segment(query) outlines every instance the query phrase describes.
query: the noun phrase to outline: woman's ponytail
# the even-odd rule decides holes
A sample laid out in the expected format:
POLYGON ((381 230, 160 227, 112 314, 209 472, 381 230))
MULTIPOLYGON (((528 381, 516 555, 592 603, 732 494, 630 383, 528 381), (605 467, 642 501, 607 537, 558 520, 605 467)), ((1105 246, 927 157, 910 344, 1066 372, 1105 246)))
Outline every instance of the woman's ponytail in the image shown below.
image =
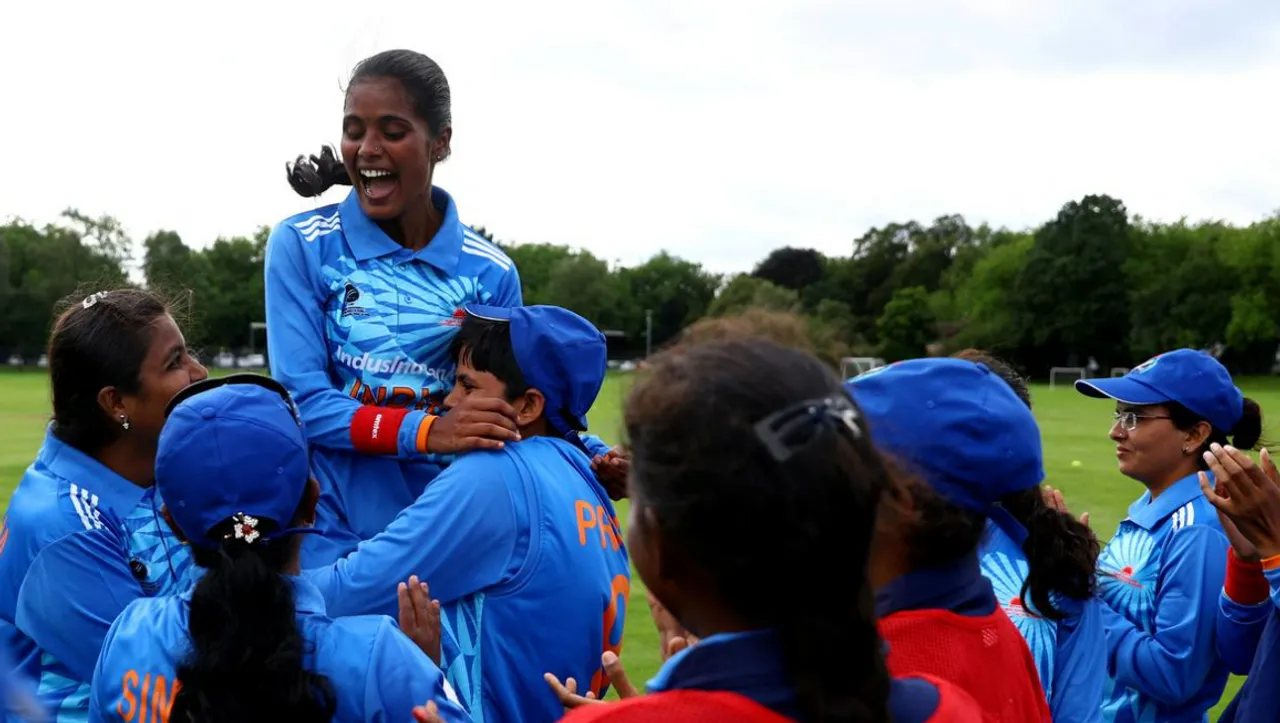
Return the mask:
POLYGON ((1243 401, 1243 413, 1235 428, 1231 431, 1233 446, 1241 450, 1252 450, 1259 445, 1262 435, 1262 411, 1259 404, 1255 400, 1246 397, 1243 401))
POLYGON ((288 182, 295 192, 304 197, 314 197, 319 196, 332 187, 339 185, 351 185, 350 177, 343 162, 331 146, 324 146, 318 156, 313 155, 308 158, 300 155, 293 164, 286 164, 288 182))
POLYGON ((1070 515, 1050 508, 1044 501, 1039 487, 1009 495, 1001 500, 1002 507, 1028 530, 1028 535, 1022 547, 1028 561, 1029 571, 1020 594, 1023 600, 1030 600, 1038 614, 1053 620, 1062 620, 1066 615, 1051 602, 1053 592, 1077 600, 1088 600, 1094 593, 1096 561, 1100 553, 1100 543, 1090 528, 1070 515))
POLYGON ((328 680, 306 668, 306 644, 296 622, 293 585, 279 572, 295 552, 296 538, 287 537, 273 541, 261 541, 251 545, 234 538, 215 549, 192 547, 194 561, 206 571, 194 589, 190 602, 188 628, 192 650, 178 667, 178 689, 171 713, 172 720, 206 723, 244 723, 290 721, 306 723, 331 721, 336 708, 334 693, 328 680))

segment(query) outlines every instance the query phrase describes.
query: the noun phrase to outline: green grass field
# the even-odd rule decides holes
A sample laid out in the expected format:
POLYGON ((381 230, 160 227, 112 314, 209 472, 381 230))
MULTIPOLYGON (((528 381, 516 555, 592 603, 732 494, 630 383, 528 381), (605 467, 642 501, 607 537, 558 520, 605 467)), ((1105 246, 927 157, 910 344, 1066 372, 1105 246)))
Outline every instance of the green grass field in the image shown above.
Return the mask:
MULTIPOLYGON (((1088 399, 1065 387, 1054 389, 1038 385, 1033 394, 1045 444, 1045 463, 1049 484, 1063 489, 1074 512, 1091 512, 1091 524, 1105 540, 1112 534, 1130 502, 1142 492, 1140 485, 1116 473, 1112 444, 1107 438, 1112 408, 1107 402, 1088 399), (1078 459, 1080 466, 1071 466, 1078 459)), ((7 502, 14 487, 40 444, 49 409, 46 375, 37 370, 18 372, 0 372, 0 511, 7 502)), ((660 662, 656 633, 649 617, 643 586, 634 576, 623 654, 623 658, 634 683, 640 684, 656 671, 660 662)), ((610 442, 620 438, 621 407, 628 381, 624 375, 610 377, 591 416, 592 430, 610 442)), ((1264 410, 1280 410, 1280 379, 1255 379, 1241 383, 1246 394, 1258 400, 1264 410)), ((1223 701, 1229 701, 1240 681, 1233 680, 1223 701)), ((1280 428, 1268 426, 1268 438, 1274 440, 1280 428)), ((619 504, 620 519, 626 522, 626 502, 619 504)))

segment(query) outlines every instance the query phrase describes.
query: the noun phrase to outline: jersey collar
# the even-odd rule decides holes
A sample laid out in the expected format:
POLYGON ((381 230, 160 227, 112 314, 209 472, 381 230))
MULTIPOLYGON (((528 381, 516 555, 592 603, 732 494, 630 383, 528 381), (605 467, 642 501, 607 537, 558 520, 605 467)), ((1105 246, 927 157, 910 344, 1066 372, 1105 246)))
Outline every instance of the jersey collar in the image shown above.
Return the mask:
POLYGON ((122 477, 93 458, 63 442, 54 435, 51 424, 46 433, 45 439, 37 458, 56 476, 75 485, 88 495, 96 497, 95 506, 112 511, 122 517, 132 511, 140 503, 148 488, 142 487, 122 477))
POLYGON ((914 570, 891 581, 876 592, 876 617, 883 618, 897 612, 919 610, 946 610, 960 615, 978 617, 991 614, 997 606, 997 601, 990 583, 981 573, 977 555, 973 553, 954 563, 937 567, 914 570))
MULTIPOLYGON (((1176 511, 1202 495, 1197 474, 1192 474, 1177 481, 1152 502, 1149 489, 1140 498, 1130 505, 1128 512, 1128 519, 1148 531, 1152 530, 1176 511)), ((1206 472, 1212 485, 1213 479, 1212 472, 1206 472)))
POLYGON ((456 273, 463 242, 463 227, 459 219, 456 205, 451 196, 442 188, 432 187, 432 203, 445 213, 440 229, 424 248, 415 253, 410 253, 384 233, 379 226, 364 213, 359 204, 357 192, 354 188, 339 206, 342 227, 349 245, 357 261, 361 262, 393 254, 403 254, 409 259, 426 262, 450 276, 456 273))
POLYGON ((715 634, 707 637, 670 658, 646 686, 650 693, 678 690, 724 691, 737 693, 777 712, 793 717, 798 716, 794 690, 785 682, 787 678, 781 662, 780 644, 773 630, 758 630, 748 632, 715 634))

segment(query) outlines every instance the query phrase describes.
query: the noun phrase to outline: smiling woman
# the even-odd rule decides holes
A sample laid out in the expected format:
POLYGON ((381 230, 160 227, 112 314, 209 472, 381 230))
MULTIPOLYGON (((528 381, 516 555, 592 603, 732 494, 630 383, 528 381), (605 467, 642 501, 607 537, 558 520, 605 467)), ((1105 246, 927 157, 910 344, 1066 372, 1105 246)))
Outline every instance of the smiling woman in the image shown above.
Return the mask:
MULTIPOLYGON (((452 196, 433 184, 434 169, 450 155, 451 91, 442 69, 430 57, 408 50, 389 50, 365 59, 356 67, 345 94, 340 160, 331 149, 288 166, 290 184, 301 196, 315 197, 336 184, 353 186, 345 201, 289 217, 275 228, 269 239, 266 262, 266 306, 271 372, 296 398, 313 452, 314 471, 322 486, 317 525, 323 534, 312 536, 303 546, 303 567, 328 565, 386 527, 399 511, 413 502, 452 454, 473 449, 493 449, 517 438, 515 412, 501 398, 467 399, 443 416, 443 402, 452 387, 455 364, 448 351, 466 305, 519 306, 522 302, 519 272, 503 251, 461 222, 452 196)), ((603 444, 591 439, 594 453, 607 451, 603 444)))

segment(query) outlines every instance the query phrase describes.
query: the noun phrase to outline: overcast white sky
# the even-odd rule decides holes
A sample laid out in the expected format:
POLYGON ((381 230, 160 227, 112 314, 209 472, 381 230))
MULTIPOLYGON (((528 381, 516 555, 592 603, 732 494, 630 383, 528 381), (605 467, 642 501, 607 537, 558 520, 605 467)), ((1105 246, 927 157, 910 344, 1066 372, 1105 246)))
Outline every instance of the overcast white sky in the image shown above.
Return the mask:
POLYGON ((462 217, 505 240, 562 242, 629 264, 665 249, 722 271, 747 270, 771 249, 787 243, 842 254, 869 226, 958 212, 975 223, 1026 227, 1050 217, 1066 201, 1091 192, 1111 193, 1144 217, 1255 220, 1280 207, 1280 1, 1260 0, 617 0, 334 2, 229 1, 195 6, 171 2, 45 2, 5 2, 1 10, 0 215, 49 222, 65 206, 118 216, 138 240, 157 229, 175 229, 192 246, 271 224, 316 202, 295 196, 284 179, 285 161, 339 139, 343 84, 355 62, 382 49, 409 46, 440 62, 453 85, 454 153, 436 178, 458 201, 462 217))

